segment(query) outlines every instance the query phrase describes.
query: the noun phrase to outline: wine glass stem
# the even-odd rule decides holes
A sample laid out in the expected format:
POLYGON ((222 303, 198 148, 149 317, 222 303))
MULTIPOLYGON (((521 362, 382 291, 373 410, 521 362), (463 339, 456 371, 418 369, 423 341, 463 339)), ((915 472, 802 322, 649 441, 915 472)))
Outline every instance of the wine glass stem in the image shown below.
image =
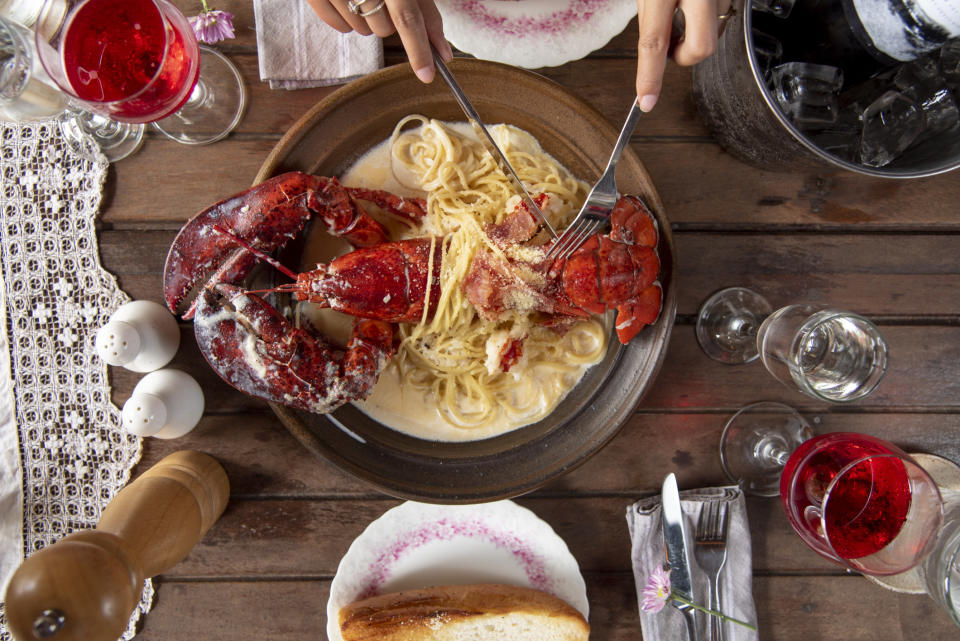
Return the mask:
POLYGON ((782 447, 779 443, 766 439, 757 444, 756 455, 761 460, 769 463, 773 466, 784 467, 791 453, 782 447))
POLYGON ((733 324, 734 330, 738 337, 755 337, 757 333, 757 328, 751 319, 740 317, 735 320, 733 324))
POLYGON ((84 130, 101 138, 109 138, 116 135, 121 131, 122 127, 119 123, 113 120, 88 111, 76 110, 73 113, 80 123, 84 130))
POLYGON ((192 90, 190 95, 182 108, 196 108, 206 103, 210 92, 201 74, 192 90))

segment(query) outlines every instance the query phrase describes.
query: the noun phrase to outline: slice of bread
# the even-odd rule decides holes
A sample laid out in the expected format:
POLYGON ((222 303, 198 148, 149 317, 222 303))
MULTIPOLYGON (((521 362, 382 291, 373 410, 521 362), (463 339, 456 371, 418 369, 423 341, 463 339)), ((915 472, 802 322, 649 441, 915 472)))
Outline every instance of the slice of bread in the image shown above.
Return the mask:
POLYGON ((341 609, 339 617, 342 636, 345 641, 584 641, 589 637, 589 625, 581 613, 559 598, 542 591, 523 587, 495 584, 477 584, 454 586, 440 586, 380 595, 355 602, 341 609))

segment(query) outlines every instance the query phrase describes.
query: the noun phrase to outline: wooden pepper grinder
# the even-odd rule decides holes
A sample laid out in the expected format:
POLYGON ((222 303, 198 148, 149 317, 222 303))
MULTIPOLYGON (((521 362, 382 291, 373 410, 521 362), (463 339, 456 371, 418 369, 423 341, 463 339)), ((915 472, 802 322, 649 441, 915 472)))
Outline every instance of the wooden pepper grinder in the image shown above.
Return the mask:
POLYGON ((180 451, 167 456, 119 492, 106 507, 96 528, 69 534, 60 541, 29 556, 11 577, 5 597, 7 623, 16 641, 51 639, 55 641, 115 641, 122 635, 141 596, 145 579, 164 572, 181 561, 224 511, 229 495, 229 481, 221 465, 209 455, 195 451, 180 451))

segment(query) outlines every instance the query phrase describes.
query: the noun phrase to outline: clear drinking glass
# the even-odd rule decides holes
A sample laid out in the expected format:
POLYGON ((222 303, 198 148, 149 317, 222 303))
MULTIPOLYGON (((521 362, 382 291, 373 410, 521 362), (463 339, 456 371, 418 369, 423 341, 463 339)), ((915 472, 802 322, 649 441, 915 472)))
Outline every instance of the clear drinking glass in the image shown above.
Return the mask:
POLYGON ((701 306, 696 329, 698 341, 706 354, 715 360, 733 364, 750 362, 759 356, 767 370, 788 387, 794 387, 814 398, 832 402, 848 402, 861 398, 874 390, 884 376, 888 363, 887 345, 874 324, 860 315, 821 304, 794 304, 772 311, 769 303, 757 293, 745 288, 728 288, 715 293, 701 306))
POLYGON ((42 2, 35 0, 0 0, 0 17, 3 17, 29 28, 34 24, 39 14, 42 7, 42 2))
POLYGON ((787 405, 765 402, 744 407, 727 422, 720 443, 721 460, 727 475, 747 493, 763 496, 779 496, 788 521, 804 542, 822 556, 864 574, 880 576, 898 574, 916 566, 930 553, 942 520, 942 497, 933 479, 910 456, 891 443, 862 434, 837 432, 815 436, 807 421, 787 405))
POLYGON ((949 613, 955 623, 960 627, 960 504, 955 503, 946 510, 941 528, 929 554, 920 568, 927 594, 939 605, 949 613))
POLYGON ((833 309, 824 305, 798 304, 779 309, 765 319, 758 331, 757 338, 762 362, 773 375, 786 385, 794 384, 803 392, 815 398, 835 402, 851 401, 862 397, 874 390, 884 376, 887 365, 887 346, 874 324, 864 317, 850 312, 833 309))
POLYGON ((66 141, 80 154, 90 153, 90 138, 111 163, 121 159, 137 150, 143 135, 143 125, 120 123, 84 109, 70 99, 46 74, 37 57, 32 32, 21 25, 4 17, 0 17, 0 120, 19 122, 56 118, 66 141))
POLYGON ((46 0, 35 27, 37 48, 43 66, 59 87, 92 111, 121 122, 154 123, 158 131, 180 143, 201 144, 219 140, 230 132, 240 120, 245 103, 245 88, 236 67, 215 50, 199 46, 186 17, 167 0, 46 0))

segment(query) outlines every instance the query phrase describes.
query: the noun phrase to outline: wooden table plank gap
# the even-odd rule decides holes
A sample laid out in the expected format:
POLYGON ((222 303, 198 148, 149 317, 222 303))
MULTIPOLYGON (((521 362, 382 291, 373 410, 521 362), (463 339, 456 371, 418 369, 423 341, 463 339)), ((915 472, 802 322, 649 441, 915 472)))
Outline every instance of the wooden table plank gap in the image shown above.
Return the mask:
MULTIPOLYGON (((919 327, 930 327, 934 326, 953 327, 960 326, 960 314, 956 315, 933 314, 929 315, 920 314, 900 315, 867 314, 871 321, 878 326, 919 327)), ((693 314, 678 314, 675 318, 674 327, 696 326, 697 316, 693 314)))

